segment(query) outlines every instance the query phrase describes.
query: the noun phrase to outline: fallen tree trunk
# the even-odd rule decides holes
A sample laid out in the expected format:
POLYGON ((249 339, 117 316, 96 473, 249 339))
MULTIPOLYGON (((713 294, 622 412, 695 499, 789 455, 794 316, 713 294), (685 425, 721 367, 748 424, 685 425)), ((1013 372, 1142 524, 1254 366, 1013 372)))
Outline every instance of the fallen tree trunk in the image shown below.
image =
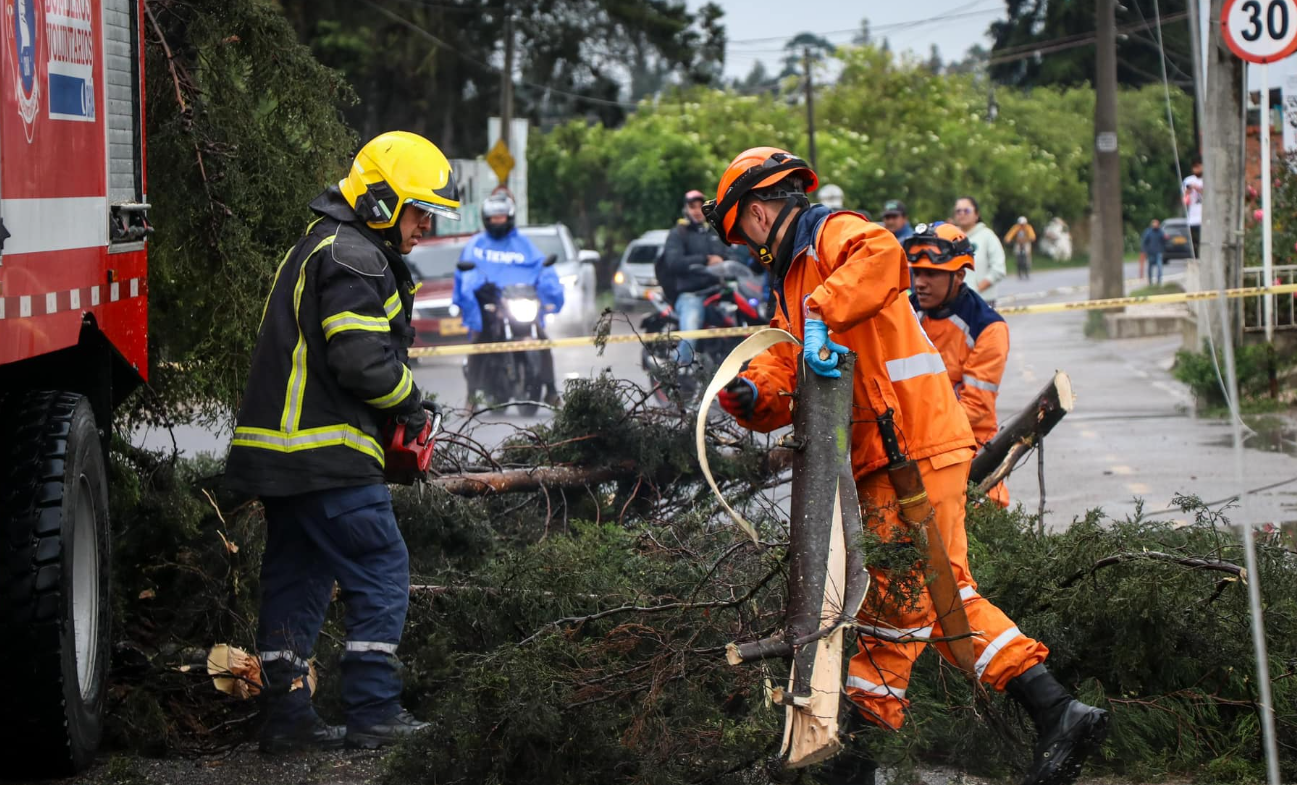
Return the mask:
POLYGON ((637 466, 632 460, 616 464, 597 467, 567 466, 539 467, 442 476, 431 479, 429 485, 459 496, 481 496, 495 494, 536 492, 543 488, 550 489, 579 487, 613 481, 635 476, 637 466))
POLYGON ((1075 405, 1069 376, 1060 370, 1053 378, 1020 413, 1011 418, 974 458, 970 468, 970 482, 976 484, 979 491, 985 493, 1002 481, 1011 473, 1021 457, 1037 445, 1075 405))
MULTIPOLYGON (((456 495, 469 497, 501 494, 537 492, 543 488, 549 490, 575 488, 632 478, 638 474, 639 466, 635 461, 624 461, 616 464, 600 466, 560 466, 508 469, 439 476, 429 480, 430 485, 456 495)), ((784 447, 777 447, 766 454, 762 468, 765 473, 776 474, 790 467, 794 451, 784 447)))

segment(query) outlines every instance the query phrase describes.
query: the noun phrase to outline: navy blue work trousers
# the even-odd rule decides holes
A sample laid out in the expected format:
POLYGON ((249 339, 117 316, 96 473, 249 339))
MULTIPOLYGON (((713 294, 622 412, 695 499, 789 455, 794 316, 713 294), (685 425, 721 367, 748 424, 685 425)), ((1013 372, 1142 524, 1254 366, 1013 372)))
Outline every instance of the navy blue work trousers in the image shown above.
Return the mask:
POLYGON ((396 656, 409 603, 408 551, 397 524, 387 486, 378 484, 334 489, 286 497, 263 498, 268 528, 261 575, 261 603, 257 640, 270 701, 268 722, 289 725, 300 722, 312 713, 308 689, 288 689, 284 685, 305 674, 336 583, 345 606, 346 648, 342 660, 342 692, 348 728, 363 729, 389 718, 400 710, 401 683, 396 656))

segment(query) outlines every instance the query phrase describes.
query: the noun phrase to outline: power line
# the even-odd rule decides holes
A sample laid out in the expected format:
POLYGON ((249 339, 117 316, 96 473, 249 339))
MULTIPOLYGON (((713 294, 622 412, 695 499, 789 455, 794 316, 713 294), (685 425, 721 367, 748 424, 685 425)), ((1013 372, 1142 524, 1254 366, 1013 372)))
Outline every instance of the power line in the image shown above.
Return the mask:
MULTIPOLYGON (((361 0, 366 4, 393 21, 428 39, 442 48, 453 53, 465 61, 490 71, 495 74, 502 74, 503 70, 489 63, 463 53, 430 32, 370 0, 361 0)), ((554 87, 531 82, 524 79, 518 79, 520 84, 537 89, 599 105, 633 109, 639 107, 638 103, 592 97, 566 91, 554 87)))
MULTIPOLYGON (((1039 55, 1050 54, 1095 43, 1097 36, 1095 32, 1090 32, 1071 35, 1045 41, 1034 42, 1006 48, 991 54, 987 59, 988 65, 1011 62, 1039 55)), ((1127 33, 1149 28, 1155 25, 1151 22, 1145 21, 1116 28, 1117 33, 1127 33)), ((1188 11, 1162 17, 1162 22, 1172 22, 1188 18, 1188 11)))
MULTIPOLYGON (((1000 13, 999 8, 962 13, 958 12, 989 0, 971 0, 973 1, 955 7, 940 15, 920 19, 869 26, 868 30, 869 34, 892 32, 902 28, 908 28, 931 22, 1000 13)), ((839 35, 858 34, 865 30, 861 25, 854 28, 829 31, 803 31, 792 35, 730 40, 728 44, 746 44, 788 41, 800 35, 807 34, 825 38, 839 35)))

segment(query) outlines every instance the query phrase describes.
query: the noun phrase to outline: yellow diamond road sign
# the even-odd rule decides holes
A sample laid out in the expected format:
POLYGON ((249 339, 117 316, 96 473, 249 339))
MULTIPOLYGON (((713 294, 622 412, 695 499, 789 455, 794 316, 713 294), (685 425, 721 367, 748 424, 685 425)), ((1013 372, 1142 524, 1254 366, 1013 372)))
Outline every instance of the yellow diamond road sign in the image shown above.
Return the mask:
POLYGON ((505 183, 514 165, 515 161, 503 139, 499 139, 487 155, 486 160, 496 174, 500 183, 505 183))

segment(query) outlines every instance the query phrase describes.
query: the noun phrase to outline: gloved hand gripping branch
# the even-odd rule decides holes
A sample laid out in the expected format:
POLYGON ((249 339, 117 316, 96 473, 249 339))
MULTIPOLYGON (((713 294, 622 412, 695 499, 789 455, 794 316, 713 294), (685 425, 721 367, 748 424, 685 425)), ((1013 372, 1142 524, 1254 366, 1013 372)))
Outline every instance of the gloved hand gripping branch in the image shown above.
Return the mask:
POLYGON ((751 381, 742 377, 737 377, 718 393, 717 398, 723 410, 737 419, 750 419, 754 413, 758 393, 755 384, 751 381))
POLYGON ((839 357, 848 353, 849 349, 831 341, 828 336, 828 327, 824 321, 809 314, 805 320, 803 348, 803 358, 809 368, 819 376, 829 378, 839 378, 842 372, 837 369, 839 357))

